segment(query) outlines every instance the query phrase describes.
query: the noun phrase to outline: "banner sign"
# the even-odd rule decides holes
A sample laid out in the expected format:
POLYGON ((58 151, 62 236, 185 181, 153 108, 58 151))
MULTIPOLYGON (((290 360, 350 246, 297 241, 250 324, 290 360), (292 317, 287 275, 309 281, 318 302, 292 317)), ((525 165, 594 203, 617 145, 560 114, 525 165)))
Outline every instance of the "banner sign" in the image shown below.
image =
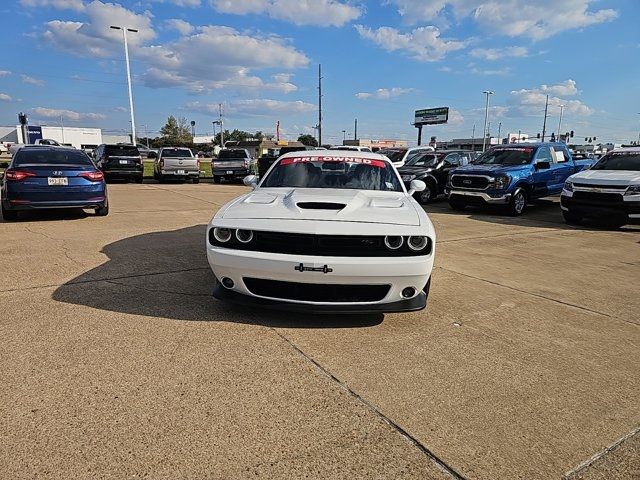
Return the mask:
POLYGON ((415 120, 414 124, 417 126, 422 125, 426 125, 443 124, 448 122, 449 107, 438 107, 440 108, 435 108, 416 110, 415 113, 415 120))

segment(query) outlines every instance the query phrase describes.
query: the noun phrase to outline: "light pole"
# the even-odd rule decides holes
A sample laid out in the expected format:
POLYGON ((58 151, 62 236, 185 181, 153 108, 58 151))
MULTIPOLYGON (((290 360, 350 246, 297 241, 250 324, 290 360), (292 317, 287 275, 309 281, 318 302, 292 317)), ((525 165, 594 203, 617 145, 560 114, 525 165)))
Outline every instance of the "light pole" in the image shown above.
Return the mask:
POLYGON ((489 96, 495 93, 492 91, 483 91, 483 92, 486 96, 485 115, 484 120, 483 141, 483 145, 482 152, 484 152, 486 147, 486 143, 487 125, 488 118, 489 96))
POLYGON ((566 105, 561 104, 560 106, 559 104, 560 110, 559 122, 558 127, 557 134, 558 138, 560 137, 561 133, 561 129, 563 114, 563 110, 565 106, 566 105))
POLYGON ((116 30, 122 30, 123 34, 124 45, 125 53, 125 59, 127 75, 128 87, 129 101, 131 120, 132 140, 132 144, 136 147, 136 134, 134 114, 133 100, 130 67, 128 45, 127 32, 133 32, 137 34, 138 30, 119 26, 113 26, 113 25, 109 28, 116 30))
POLYGON ((545 140, 546 132, 546 126, 548 110, 549 96, 550 95, 546 95, 546 101, 545 105, 544 118, 542 134, 542 142, 546 141, 545 140))
POLYGON ((65 142, 64 134, 64 130, 63 115, 60 115, 61 130, 62 138, 62 144, 66 143, 65 142))
MULTIPOLYGON (((640 131, 639 129, 638 140, 638 145, 640 145, 640 131)), ((639 115, 640 115, 640 112, 636 113, 639 115)))
POLYGON ((343 145, 346 140, 346 130, 342 130, 343 136, 343 145))
POLYGON ((475 130, 476 126, 474 122, 472 132, 472 151, 476 152, 475 151, 475 130))

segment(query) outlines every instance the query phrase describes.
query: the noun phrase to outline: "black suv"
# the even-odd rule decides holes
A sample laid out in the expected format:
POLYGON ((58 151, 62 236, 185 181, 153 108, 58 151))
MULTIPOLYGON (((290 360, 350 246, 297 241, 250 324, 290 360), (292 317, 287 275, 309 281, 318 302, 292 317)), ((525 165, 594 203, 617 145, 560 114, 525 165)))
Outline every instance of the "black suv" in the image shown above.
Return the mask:
POLYGON ((132 179, 139 183, 143 183, 143 177, 144 165, 139 151, 136 146, 124 144, 101 144, 94 150, 93 155, 96 165, 104 173, 105 178, 112 179, 110 178, 132 179))
POLYGON ((439 195, 443 193, 446 185, 449 172, 457 167, 466 165, 472 162, 475 157, 475 153, 470 151, 460 150, 441 150, 433 151, 421 152, 407 159, 405 164, 398 169, 402 179, 408 190, 411 180, 421 180, 425 182, 426 188, 421 192, 416 192, 415 197, 418 202, 424 204, 428 203, 439 195))

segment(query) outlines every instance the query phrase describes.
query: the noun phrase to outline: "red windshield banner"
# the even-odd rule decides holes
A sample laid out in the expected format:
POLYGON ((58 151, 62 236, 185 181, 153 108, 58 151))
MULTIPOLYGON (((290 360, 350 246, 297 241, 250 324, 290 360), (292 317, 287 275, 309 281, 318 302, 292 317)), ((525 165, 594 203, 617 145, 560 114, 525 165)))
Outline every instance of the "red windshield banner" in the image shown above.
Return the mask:
POLYGON ((382 160, 378 160, 358 157, 340 156, 314 156, 312 157, 292 157, 281 160, 280 165, 287 165, 300 163, 319 162, 333 162, 352 163, 368 165, 379 168, 385 168, 387 163, 382 160))

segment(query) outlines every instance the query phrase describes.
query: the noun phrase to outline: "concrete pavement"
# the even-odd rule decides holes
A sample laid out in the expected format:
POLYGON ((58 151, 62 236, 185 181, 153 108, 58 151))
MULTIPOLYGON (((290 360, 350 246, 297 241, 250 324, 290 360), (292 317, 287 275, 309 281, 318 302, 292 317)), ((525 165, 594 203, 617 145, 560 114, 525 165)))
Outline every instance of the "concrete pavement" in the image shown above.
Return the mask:
POLYGON ((0 478, 121 478, 128 475, 155 478, 456 478, 585 478, 633 478, 640 474, 638 447, 640 411, 640 228, 612 231, 564 226, 556 202, 542 201, 524 217, 514 219, 479 211, 454 213, 441 201, 427 207, 438 233, 437 259, 427 311, 374 317, 314 317, 248 310, 221 304, 210 296, 212 278, 204 252, 204 226, 215 210, 245 188, 237 185, 158 185, 110 184, 111 214, 104 218, 69 213, 32 215, 16 223, 0 223, 0 312, 0 478))

